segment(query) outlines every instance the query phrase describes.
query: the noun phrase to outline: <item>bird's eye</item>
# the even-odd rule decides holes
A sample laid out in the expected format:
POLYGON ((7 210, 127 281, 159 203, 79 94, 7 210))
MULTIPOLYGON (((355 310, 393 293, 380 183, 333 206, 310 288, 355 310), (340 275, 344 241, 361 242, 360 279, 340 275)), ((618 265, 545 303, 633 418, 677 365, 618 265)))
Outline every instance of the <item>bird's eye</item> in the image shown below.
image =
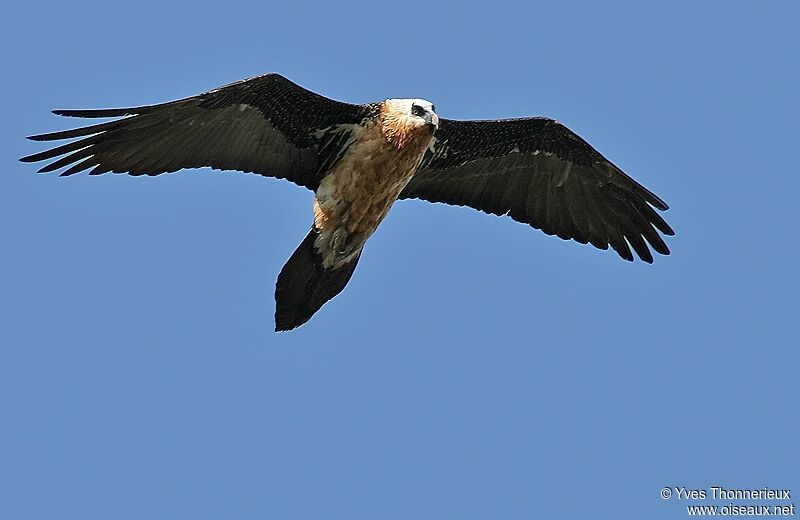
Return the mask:
POLYGON ((431 110, 434 112, 436 111, 435 107, 436 106, 432 104, 431 106, 431 110))
POLYGON ((419 105, 413 104, 411 110, 412 115, 420 117, 424 116, 425 112, 424 108, 419 105))

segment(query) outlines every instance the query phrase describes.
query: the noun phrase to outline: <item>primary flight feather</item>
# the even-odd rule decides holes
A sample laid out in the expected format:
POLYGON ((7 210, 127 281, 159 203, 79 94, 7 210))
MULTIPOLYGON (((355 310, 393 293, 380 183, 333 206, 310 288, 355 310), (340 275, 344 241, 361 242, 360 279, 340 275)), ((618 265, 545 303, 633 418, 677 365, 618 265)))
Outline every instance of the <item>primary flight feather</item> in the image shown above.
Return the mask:
POLYGON ((240 170, 288 180, 314 191, 313 227, 283 268, 276 283, 276 331, 290 330, 308 321, 322 305, 342 291, 352 275, 365 244, 397 199, 413 198, 471 207, 526 223, 547 233, 604 249, 611 247, 624 259, 633 260, 631 249, 645 262, 653 262, 651 249, 666 256, 670 252, 661 235, 675 234, 658 212, 669 209, 666 203, 620 170, 576 134, 552 119, 541 117, 488 121, 458 121, 439 118, 431 102, 420 99, 388 99, 382 102, 357 105, 335 101, 305 89, 277 74, 265 74, 182 100, 133 108, 89 110, 54 110, 57 115, 87 118, 118 118, 109 122, 28 137, 36 141, 76 140, 20 159, 26 162, 49 161, 39 172, 62 170, 61 176, 88 170, 91 175, 109 172, 148 175, 207 166, 222 170, 240 170))

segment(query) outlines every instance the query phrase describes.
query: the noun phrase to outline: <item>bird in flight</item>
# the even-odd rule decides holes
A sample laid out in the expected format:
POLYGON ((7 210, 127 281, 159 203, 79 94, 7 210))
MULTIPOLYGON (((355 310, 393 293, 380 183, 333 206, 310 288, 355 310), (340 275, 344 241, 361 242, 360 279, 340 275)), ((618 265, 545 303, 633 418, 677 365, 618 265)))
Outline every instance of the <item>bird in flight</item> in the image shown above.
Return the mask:
POLYGON ((633 261, 632 249, 644 262, 653 263, 651 249, 666 256, 670 252, 661 235, 675 234, 658 212, 669 209, 664 201, 620 170, 579 136, 557 121, 544 117, 497 120, 462 121, 439 118, 432 103, 422 99, 388 99, 381 102, 356 105, 332 100, 303 88, 275 73, 250 78, 190 98, 135 108, 53 111, 57 115, 86 118, 117 118, 108 122, 28 137, 35 141, 72 141, 20 159, 25 162, 50 161, 39 172, 62 170, 62 177, 90 169, 90 176, 109 172, 154 176, 187 168, 209 167, 221 170, 239 170, 287 180, 314 191, 312 228, 281 270, 276 283, 275 331, 291 330, 305 323, 328 301, 341 292, 350 279, 367 242, 396 200, 413 198, 473 208, 526 223, 550 235, 616 251, 624 259, 633 261))

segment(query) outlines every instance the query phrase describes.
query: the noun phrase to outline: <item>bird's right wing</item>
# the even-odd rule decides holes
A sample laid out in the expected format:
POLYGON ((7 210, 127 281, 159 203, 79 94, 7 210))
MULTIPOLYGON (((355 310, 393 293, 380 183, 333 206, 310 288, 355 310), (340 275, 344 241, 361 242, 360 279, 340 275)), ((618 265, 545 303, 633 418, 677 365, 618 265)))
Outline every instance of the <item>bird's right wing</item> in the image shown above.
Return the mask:
POLYGON ((62 156, 38 171, 47 172, 67 167, 60 175, 71 175, 91 168, 90 175, 108 172, 151 175, 206 166, 223 170, 237 170, 286 179, 315 191, 322 173, 342 155, 354 138, 354 129, 371 113, 371 105, 354 105, 333 100, 307 90, 277 74, 266 74, 219 88, 197 96, 161 104, 133 108, 88 110, 54 110, 57 115, 88 118, 117 117, 112 121, 76 129, 31 136, 32 141, 46 141, 79 138, 66 144, 22 158, 26 162, 44 161, 62 156))

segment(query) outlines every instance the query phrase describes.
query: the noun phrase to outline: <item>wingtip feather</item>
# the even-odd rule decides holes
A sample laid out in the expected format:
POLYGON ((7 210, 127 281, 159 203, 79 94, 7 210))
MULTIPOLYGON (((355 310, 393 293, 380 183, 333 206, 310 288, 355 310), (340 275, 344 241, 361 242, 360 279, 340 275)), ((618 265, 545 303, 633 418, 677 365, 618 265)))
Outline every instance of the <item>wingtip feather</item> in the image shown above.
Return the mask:
POLYGON ((102 109, 55 109, 51 111, 55 115, 67 117, 94 118, 117 117, 138 114, 144 107, 138 107, 134 108, 102 109))
POLYGON ((47 137, 48 134, 36 134, 34 135, 26 136, 26 139, 33 141, 38 141, 36 142, 44 141, 48 140, 47 137))

